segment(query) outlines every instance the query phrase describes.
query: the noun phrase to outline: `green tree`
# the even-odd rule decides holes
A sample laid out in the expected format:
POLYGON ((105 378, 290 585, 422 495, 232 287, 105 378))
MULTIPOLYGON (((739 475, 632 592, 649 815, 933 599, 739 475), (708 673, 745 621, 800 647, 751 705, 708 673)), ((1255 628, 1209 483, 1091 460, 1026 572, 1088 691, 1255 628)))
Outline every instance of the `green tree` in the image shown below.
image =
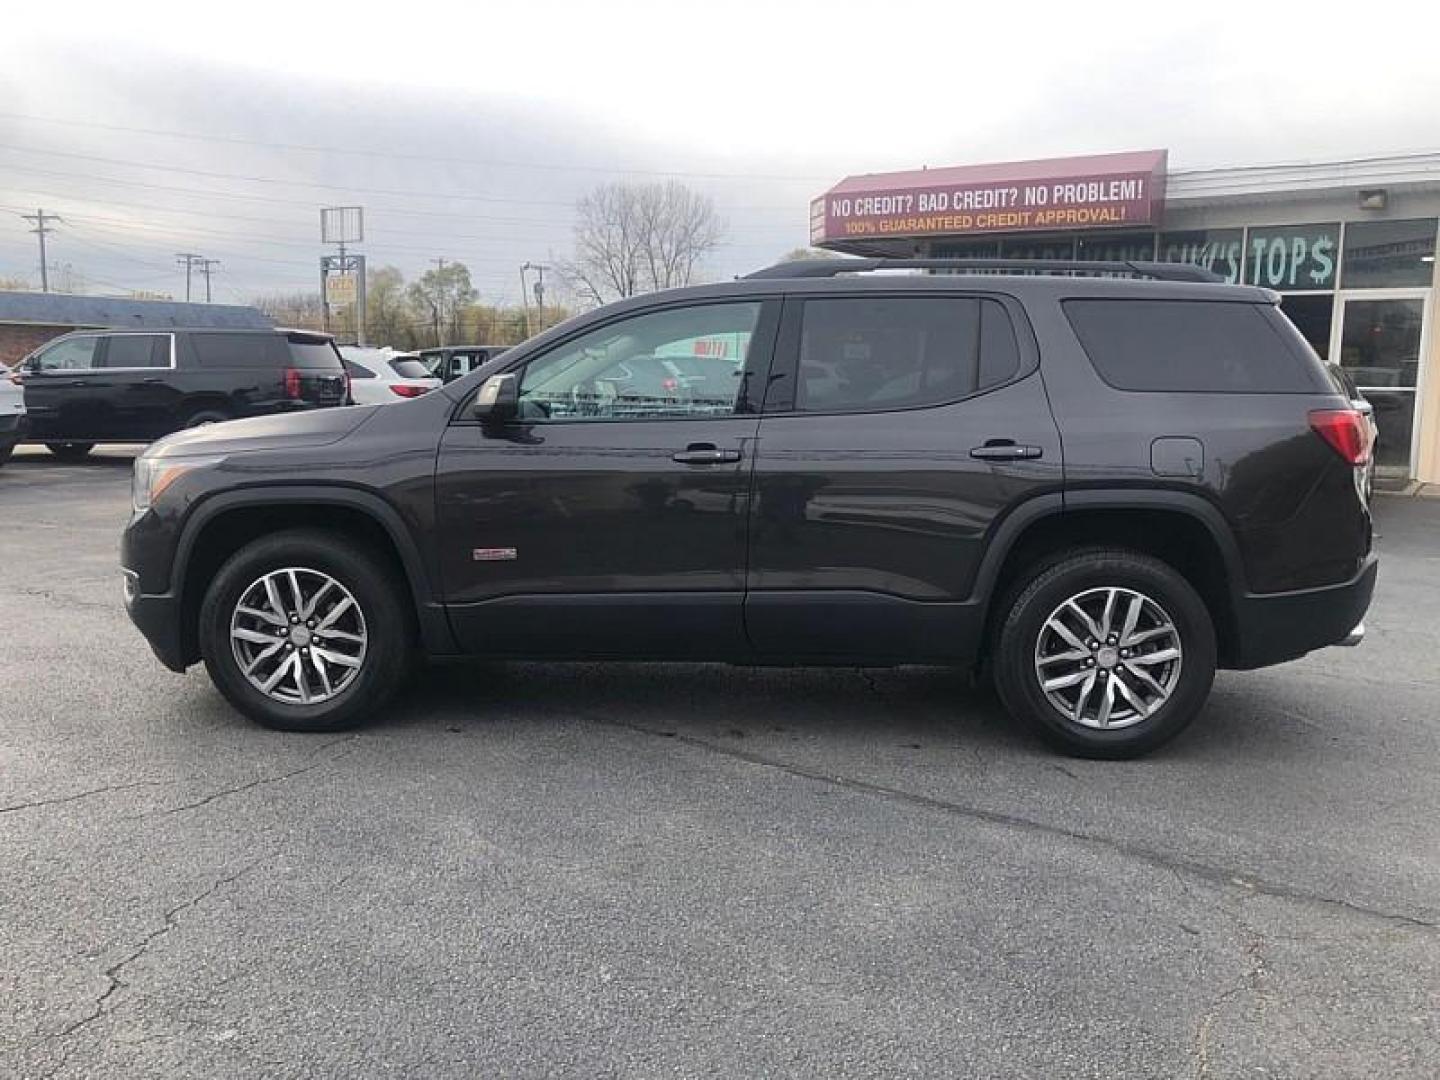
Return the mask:
POLYGON ((789 251, 780 257, 780 262, 788 262, 817 259, 836 259, 844 257, 839 253, 825 249, 809 247, 798 247, 789 251))
POLYGON ((432 329, 435 343, 441 345, 458 340, 460 334, 459 314, 461 310, 477 298, 478 293, 473 286, 468 268, 461 262, 449 262, 428 271, 409 287, 406 294, 414 315, 432 329))
POLYGON ((367 279, 367 305, 366 322, 367 340, 376 344, 405 348, 413 344, 412 314, 406 298, 406 288, 403 273, 393 266, 384 266, 369 272, 367 279))

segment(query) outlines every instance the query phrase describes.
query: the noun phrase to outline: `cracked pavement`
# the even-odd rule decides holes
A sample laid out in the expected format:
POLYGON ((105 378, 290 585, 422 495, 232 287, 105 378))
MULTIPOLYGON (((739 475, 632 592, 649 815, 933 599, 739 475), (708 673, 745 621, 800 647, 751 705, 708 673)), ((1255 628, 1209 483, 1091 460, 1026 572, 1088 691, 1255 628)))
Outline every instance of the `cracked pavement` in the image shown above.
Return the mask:
POLYGON ((177 677, 155 662, 121 610, 115 548, 128 501, 128 451, 70 467, 27 449, 0 472, 0 972, 0 1077, 522 1076, 1431 1077, 1440 1071, 1440 502, 1382 499, 1377 510, 1384 561, 1367 644, 1262 672, 1221 674, 1208 710, 1185 737, 1144 762, 1060 760, 1008 725, 991 698, 939 669, 749 671, 715 666, 481 664, 429 669, 377 725, 343 736, 295 737, 263 731, 234 716, 198 669, 177 677))

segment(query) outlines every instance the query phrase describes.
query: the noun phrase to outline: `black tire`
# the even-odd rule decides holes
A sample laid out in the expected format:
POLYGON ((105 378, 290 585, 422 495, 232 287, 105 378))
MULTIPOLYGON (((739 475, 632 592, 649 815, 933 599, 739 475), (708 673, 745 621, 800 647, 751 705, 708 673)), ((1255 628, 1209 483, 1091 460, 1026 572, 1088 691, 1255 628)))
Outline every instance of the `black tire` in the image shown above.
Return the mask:
POLYGON ((208 586, 199 614, 200 651, 212 681, 232 705, 262 726, 292 732, 328 732, 353 727, 384 706, 401 685, 413 661, 416 637, 413 613, 408 597, 395 585, 396 572, 374 551, 339 534, 321 530, 299 529, 272 534, 247 544, 224 563, 208 586), (230 638, 231 617, 245 592, 265 574, 287 566, 323 572, 350 592, 363 614, 368 641, 358 674, 334 697, 317 705, 279 702, 250 683, 242 671, 230 638))
MULTIPOLYGON (((1110 759, 1134 758, 1155 749, 1178 735, 1192 722, 1208 698, 1217 659, 1213 622, 1205 603, 1186 579, 1164 561, 1122 548, 1076 549, 1038 567, 1009 594, 1009 603, 998 629, 993 656, 996 688, 1007 710, 1056 748, 1074 756, 1110 759), (1061 713, 1042 687, 1037 668, 1037 650, 1048 619, 1068 600, 1094 589, 1129 589, 1152 600, 1167 617, 1179 639, 1181 656, 1169 696, 1160 703, 1142 687, 1142 699, 1154 710, 1127 726, 1103 729, 1083 724, 1061 713)), ((1106 684, 1115 677, 1105 666, 1116 663, 1117 650, 1109 650, 1104 657, 1076 662, 1095 671, 1094 687, 1104 687, 1124 711, 1135 712, 1115 690, 1139 686, 1121 663, 1115 671, 1127 678, 1114 688, 1106 684)), ((1136 645, 1127 655, 1142 655, 1163 645, 1136 645)), ((1082 716, 1090 706, 1087 702, 1080 705, 1082 716)), ((1072 693, 1078 699, 1084 683, 1072 693)))
POLYGON ((50 453, 62 461, 73 462, 82 460, 90 454, 95 444, 87 442, 53 442, 45 444, 50 453))
POLYGON ((15 444, 11 444, 0 446, 0 467, 7 463, 13 454, 15 444))
POLYGON ((184 424, 184 428, 194 428, 209 424, 223 422, 232 418, 225 413, 217 410, 202 410, 188 417, 184 424))

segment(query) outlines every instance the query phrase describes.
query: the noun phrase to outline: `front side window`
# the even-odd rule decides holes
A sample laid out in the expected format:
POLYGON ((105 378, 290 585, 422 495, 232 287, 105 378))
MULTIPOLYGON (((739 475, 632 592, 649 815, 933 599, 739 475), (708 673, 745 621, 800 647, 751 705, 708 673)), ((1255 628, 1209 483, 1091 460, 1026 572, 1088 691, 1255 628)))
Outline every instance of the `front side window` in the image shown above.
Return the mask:
POLYGON ((141 334, 124 334, 109 337, 106 348, 104 366, 109 369, 160 368, 170 366, 169 338, 161 335, 141 334))
POLYGON ((1019 353, 1009 316, 1000 302, 975 298, 931 297, 923 298, 842 298, 805 301, 802 324, 795 409, 802 411, 866 411, 945 404, 1013 379, 1020 369, 1019 353))
POLYGON ((88 370, 94 366, 94 356, 98 339, 93 337, 79 337, 58 342, 38 355, 35 362, 36 369, 42 371, 65 371, 88 370))
POLYGON ((743 411, 744 374, 761 308, 760 302, 705 305, 654 312, 607 325, 573 340, 529 363, 522 375, 520 394, 521 416, 531 419, 597 420, 721 416, 743 411))

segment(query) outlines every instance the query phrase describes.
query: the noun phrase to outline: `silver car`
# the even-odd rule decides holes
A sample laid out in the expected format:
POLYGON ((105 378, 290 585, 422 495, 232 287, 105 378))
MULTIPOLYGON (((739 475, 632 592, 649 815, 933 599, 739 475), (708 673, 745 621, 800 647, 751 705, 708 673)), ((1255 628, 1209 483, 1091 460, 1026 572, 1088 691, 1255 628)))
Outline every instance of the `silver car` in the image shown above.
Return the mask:
POLYGON ((18 376, 14 375, 8 367, 0 363, 0 465, 6 463, 23 433, 25 410, 23 390, 18 376))

